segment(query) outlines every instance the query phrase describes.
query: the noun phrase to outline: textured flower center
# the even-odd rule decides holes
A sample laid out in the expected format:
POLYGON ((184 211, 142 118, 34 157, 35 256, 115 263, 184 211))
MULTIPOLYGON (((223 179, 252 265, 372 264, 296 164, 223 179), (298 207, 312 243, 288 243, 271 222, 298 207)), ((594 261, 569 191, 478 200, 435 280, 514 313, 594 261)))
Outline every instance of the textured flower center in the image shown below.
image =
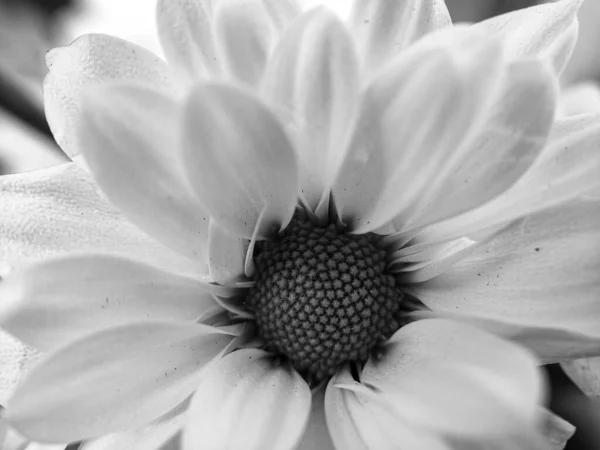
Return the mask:
POLYGON ((259 243, 255 253, 256 274, 254 287, 248 292, 247 305, 254 312, 259 334, 268 349, 289 359, 297 370, 312 382, 317 383, 334 374, 337 369, 346 362, 365 362, 374 348, 392 335, 399 327, 398 313, 402 296, 393 276, 386 272, 387 264, 386 251, 378 246, 378 238, 375 234, 353 235, 345 233, 335 225, 321 226, 314 224, 302 214, 297 214, 278 239, 259 243))

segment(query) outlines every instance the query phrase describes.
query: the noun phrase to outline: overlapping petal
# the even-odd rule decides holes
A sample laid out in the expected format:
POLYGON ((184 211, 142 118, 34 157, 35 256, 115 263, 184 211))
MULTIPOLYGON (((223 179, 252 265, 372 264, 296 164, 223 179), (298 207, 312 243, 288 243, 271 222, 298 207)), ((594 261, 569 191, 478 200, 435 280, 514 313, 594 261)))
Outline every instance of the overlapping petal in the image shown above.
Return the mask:
POLYGON ((46 442, 66 442, 95 437, 112 432, 138 427, 159 417, 180 403, 191 394, 197 385, 201 367, 217 356, 231 340, 231 336, 216 328, 193 323, 180 324, 148 321, 113 328, 90 335, 52 354, 29 373, 11 398, 7 410, 9 422, 19 431, 33 439, 46 442))
MULTIPOLYGON (((600 304, 597 300, 600 293, 598 274, 600 267, 600 204, 595 200, 581 199, 533 214, 517 222, 488 243, 483 245, 438 277, 410 287, 414 294, 429 307, 435 311, 456 313, 477 318, 495 320, 527 328, 532 327, 546 338, 538 340, 542 343, 556 335, 567 339, 569 345, 553 347, 552 352, 562 348, 565 352, 563 358, 585 356, 577 353, 579 340, 591 354, 600 354, 599 330, 600 304)), ((544 355, 544 348, 533 347, 543 359, 558 355, 544 355)))
POLYGON ((298 445, 296 450, 312 450, 316 449, 323 450, 335 450, 328 428, 325 415, 324 402, 326 389, 322 388, 313 393, 311 405, 311 410, 307 425, 302 439, 298 445))
POLYGON ((184 450, 194 450, 201 447, 212 448, 238 448, 262 450, 282 450, 295 448, 303 433, 310 413, 311 395, 308 385, 291 367, 273 360, 272 356, 261 350, 253 349, 243 349, 231 353, 204 371, 203 376, 191 402, 186 429, 184 433, 183 446, 184 450))
POLYGON ((216 45, 214 40, 212 18, 215 0, 158 0, 156 8, 157 26, 159 38, 167 59, 184 79, 190 81, 210 76, 219 76, 221 72, 221 63, 217 56, 216 45))
POLYGON ((346 419, 330 430, 337 445, 345 441, 344 432, 356 434, 368 448, 392 448, 402 443, 409 448, 463 448, 455 443, 492 442, 500 448, 522 448, 509 444, 521 441, 535 443, 538 437, 535 431, 542 385, 535 361, 528 353, 513 344, 473 328, 449 321, 439 320, 424 320, 409 324, 399 330, 387 343, 380 357, 371 359, 364 368, 358 384, 346 371, 331 380, 326 397, 327 420, 346 419), (373 415, 370 420, 367 416, 367 410, 373 415))
POLYGON ((473 27, 487 34, 491 33, 497 35, 503 39, 509 55, 515 58, 524 57, 535 57, 547 59, 559 74, 563 70, 573 50, 577 36, 578 28, 577 13, 584 0, 560 0, 555 2, 549 2, 543 5, 534 6, 498 16, 473 25, 473 27))
POLYGON ((233 79, 255 86, 259 84, 264 73, 265 67, 271 52, 279 37, 285 30, 291 21, 300 13, 300 9, 293 0, 229 0, 216 3, 214 15, 214 33, 217 43, 218 53, 225 73, 233 79))
POLYGON ((460 161, 465 151, 464 144, 469 135, 481 125, 481 116, 486 113, 500 85, 502 50, 498 42, 464 28, 436 34, 422 40, 387 68, 366 90, 355 130, 334 183, 333 192, 336 206, 344 221, 351 225, 354 232, 371 231, 385 224, 402 211, 410 211, 452 161, 460 161))
POLYGON ((185 180, 183 165, 178 150, 182 106, 173 98, 162 91, 143 86, 124 84, 113 84, 91 92, 84 103, 78 133, 85 142, 82 153, 95 179, 113 204, 119 207, 130 220, 159 241, 190 258, 203 263, 207 254, 209 217, 185 180))
POLYGON ((40 353, 36 350, 26 345, 1 329, 0 330, 0 405, 5 405, 8 399, 26 372, 40 357, 40 353))
POLYGON ((183 157, 186 162, 187 176, 198 197, 210 213, 211 217, 232 233, 250 240, 256 230, 258 238, 263 239, 287 225, 291 219, 297 202, 298 171, 294 150, 281 125, 268 109, 256 98, 245 91, 231 86, 216 84, 198 85, 190 94, 185 109, 183 123, 183 157))
POLYGON ((51 50, 46 56, 49 73, 44 82, 44 102, 47 120, 57 142, 65 152, 72 157, 78 154, 85 141, 81 142, 76 133, 81 115, 81 104, 85 90, 112 81, 121 81, 140 82, 169 89, 174 92, 178 90, 175 76, 165 62, 147 50, 130 42, 115 37, 99 34, 89 34, 78 38, 70 46, 51 50))
POLYGON ((561 95, 559 105, 559 113, 564 116, 571 116, 581 114, 598 113, 600 110, 600 88, 594 83, 582 83, 564 89, 561 95))
POLYGON ((565 372, 588 397, 595 401, 600 400, 600 357, 595 357, 593 358, 589 358, 563 362, 561 366, 565 372))
POLYGON ((217 286, 211 286, 193 279, 165 272, 155 267, 124 258, 96 254, 49 259, 29 267, 25 270, 13 274, 0 284, 0 296, 2 303, 0 310, 0 325, 26 343, 39 350, 50 351, 75 341, 87 334, 115 326, 143 320, 159 320, 180 321, 193 320, 210 308, 216 306, 211 293, 225 296, 233 294, 233 290, 217 286))
MULTIPOLYGON (((149 238, 140 230, 132 225, 108 203, 88 173, 71 162, 50 168, 21 174, 9 175, 0 178, 0 202, 2 206, 0 217, 0 261, 7 265, 7 270, 15 270, 26 264, 49 257, 67 255, 77 252, 103 253, 123 256, 145 262, 176 272, 202 272, 203 267, 184 257, 178 255, 149 238)), ((0 275, 6 277, 6 271, 2 269, 0 275)))
POLYGON ((212 280, 216 283, 223 283, 240 277, 244 275, 244 268, 246 255, 246 251, 244 243, 242 239, 226 231, 216 222, 211 220, 209 227, 209 272, 212 280))
POLYGON ((350 20, 350 28, 355 39, 364 73, 373 73, 393 59, 403 50, 425 35, 451 26, 452 22, 446 6, 443 0, 412 0, 400 1, 378 0, 354 0, 350 20))
POLYGON ((305 14, 291 26, 275 49, 267 67, 262 89, 264 96, 277 113, 294 141, 299 155, 300 175, 300 189, 309 206, 314 210, 328 186, 328 167, 345 141, 357 108, 359 84, 357 57, 350 36, 343 25, 333 13, 324 8, 318 8, 305 14))

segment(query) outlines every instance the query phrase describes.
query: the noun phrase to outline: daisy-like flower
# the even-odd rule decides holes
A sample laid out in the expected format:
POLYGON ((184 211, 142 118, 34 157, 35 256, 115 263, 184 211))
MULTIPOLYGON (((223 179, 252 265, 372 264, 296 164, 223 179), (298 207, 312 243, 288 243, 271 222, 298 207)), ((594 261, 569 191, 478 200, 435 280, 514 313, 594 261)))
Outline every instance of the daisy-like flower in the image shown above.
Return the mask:
POLYGON ((453 27, 442 1, 357 1, 348 27, 323 7, 301 15, 288 1, 159 2, 159 29, 170 66, 125 42, 98 36, 81 39, 49 56, 50 70, 45 86, 49 122, 62 147, 73 155, 80 150, 89 173, 73 164, 1 180, 9 215, 2 216, 0 242, 11 271, 0 284, 3 328, 47 355, 29 371, 8 400, 6 418, 21 434, 41 442, 65 442, 115 434, 86 443, 87 448, 156 448, 181 442, 183 448, 364 449, 560 448, 567 437, 549 442, 568 427, 542 411, 544 388, 533 352, 544 362, 600 355, 598 284, 599 205, 593 191, 600 185, 599 116, 587 114, 555 121, 556 75, 566 63, 575 38, 578 1, 565 0, 507 15, 470 27, 453 27))

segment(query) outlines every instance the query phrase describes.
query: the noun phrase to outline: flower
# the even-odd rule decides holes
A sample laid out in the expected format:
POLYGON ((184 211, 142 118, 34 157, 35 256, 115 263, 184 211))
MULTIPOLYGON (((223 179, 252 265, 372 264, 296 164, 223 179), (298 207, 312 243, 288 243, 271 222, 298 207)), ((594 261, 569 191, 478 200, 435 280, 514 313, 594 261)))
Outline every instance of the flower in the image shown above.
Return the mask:
MULTIPOLYGON (((532 351, 544 361, 598 355, 598 229, 598 203, 587 195, 598 187, 598 116, 586 115, 554 121, 556 75, 566 63, 576 32, 575 14, 580 2, 563 0, 470 26, 452 28, 443 2, 357 2, 350 26, 355 36, 327 9, 312 10, 279 27, 273 1, 208 3, 159 1, 159 24, 167 55, 179 74, 169 79, 169 68, 138 49, 108 38, 88 38, 50 56, 51 72, 45 84, 50 125, 67 151, 80 150, 90 174, 73 164, 1 181, 13 211, 2 219, 1 247, 12 267, 40 251, 45 259, 13 271, 0 285, 3 307, 0 323, 10 334, 49 354, 26 375, 9 400, 6 417, 17 430, 38 441, 61 442, 128 430, 89 444, 154 448, 182 435, 183 448, 332 448, 547 448, 541 405, 545 390, 532 351), (193 26, 166 26, 164 17, 189 18, 214 24, 215 43, 205 34, 189 38, 193 26), (82 55, 86 51, 118 53, 117 64, 82 55), (81 89, 68 93, 66 83, 101 85, 82 98, 81 89), (214 77, 206 82, 193 79, 200 66, 214 77), (94 66, 114 81, 98 83, 94 66), (264 45, 265 28, 275 39, 264 45), (178 14, 183 5, 195 14, 178 14), (226 61, 214 70, 211 61, 226 61)), ((565 434, 561 421, 550 420, 550 429, 565 434)))

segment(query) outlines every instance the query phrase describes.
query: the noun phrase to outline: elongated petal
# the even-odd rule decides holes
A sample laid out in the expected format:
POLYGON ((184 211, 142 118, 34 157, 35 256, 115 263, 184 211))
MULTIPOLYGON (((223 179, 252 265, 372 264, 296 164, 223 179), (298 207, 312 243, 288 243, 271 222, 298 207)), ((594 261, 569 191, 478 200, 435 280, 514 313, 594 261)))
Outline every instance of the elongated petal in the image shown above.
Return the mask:
POLYGON ((0 330, 0 405, 5 405, 16 387, 26 372, 40 357, 40 353, 36 350, 26 345, 1 329, 0 330))
POLYGON ((80 446, 79 450, 159 450, 172 439, 179 434, 185 422, 185 410, 179 411, 176 407, 175 412, 171 412, 148 425, 132 430, 119 433, 115 433, 85 442, 80 446))
POLYGON ((296 449, 299 450, 312 450, 316 449, 323 450, 335 450, 328 428, 326 421, 324 405, 325 393, 325 389, 322 388, 313 393, 312 399, 310 416, 302 439, 296 449))
POLYGON ((173 271, 202 273, 205 269, 187 258, 181 257, 149 238, 140 230, 132 225, 106 201, 88 173, 71 162, 51 168, 27 173, 4 176, 0 178, 0 202, 2 206, 0 217, 0 260, 14 271, 24 265, 47 257, 67 255, 73 252, 84 252, 103 253, 124 256, 159 266, 173 271))
POLYGON ((46 60, 49 72, 44 82, 44 102, 47 119, 54 136, 61 147, 71 158, 79 153, 81 144, 76 133, 80 118, 82 97, 85 91, 91 87, 102 85, 108 81, 126 80, 132 82, 141 82, 156 86, 165 87, 173 91, 177 90, 174 76, 167 65, 159 58, 144 48, 115 37, 98 34, 91 34, 80 37, 69 46, 52 50, 47 55, 46 60))
POLYGON ((244 267, 246 254, 243 241, 242 239, 229 233, 221 228, 215 221, 211 220, 209 228, 209 267, 211 278, 214 282, 219 283, 237 278, 244 275, 244 267))
POLYGON ((256 99, 244 91, 230 86, 212 84, 195 87, 188 100, 184 120, 183 157, 186 162, 187 176, 197 195, 215 220, 231 232, 250 240, 256 228, 260 239, 287 225, 293 214, 297 199, 297 166, 294 151, 285 133, 271 112, 256 99))
POLYGON ((51 355, 28 374, 11 399, 7 409, 9 422, 18 430, 30 438, 46 442, 74 441, 140 426, 162 415, 188 397, 197 385, 201 368, 224 349, 231 337, 214 328, 197 324, 172 324, 164 322, 145 322, 108 329, 91 335, 51 355))
POLYGON ((578 23, 576 14, 584 0, 560 0, 515 11, 486 20, 473 26, 486 34, 491 33, 501 36, 505 43, 508 54, 515 58, 527 56, 541 57, 550 61, 557 72, 561 73, 571 54, 577 37, 578 23))
POLYGON ((263 92, 295 141, 300 160, 300 189, 309 206, 314 209, 328 186, 328 162, 339 151, 350 129, 357 105, 359 85, 357 59, 350 36, 336 15, 324 8, 318 8, 307 13, 290 27, 276 48, 269 62, 263 84, 263 92))
POLYGON ((553 121, 557 92, 556 78, 541 62, 525 60, 514 63, 508 68, 503 85, 494 100, 494 104, 480 129, 474 132, 474 136, 460 155, 447 163, 430 188, 423 194, 416 211, 408 219, 403 213, 394 220, 397 229, 418 227, 451 217, 482 205, 506 191, 530 168, 544 147, 553 121))
POLYGON ((589 193, 600 185, 600 152, 597 151, 600 138, 600 114, 587 114, 557 120, 554 125, 546 147, 530 170, 508 190, 498 197, 477 209, 439 223, 427 228, 420 233, 418 238, 421 242, 447 240, 467 235, 476 234, 482 230, 500 226, 518 218, 549 208, 558 206, 574 198, 589 193))
POLYGON ((600 357, 595 357, 593 358, 580 359, 561 363, 561 366, 565 372, 587 396, 596 401, 600 400, 600 357))
POLYGON ((371 231, 385 224, 402 211, 407 215, 424 193, 446 169, 449 161, 460 160, 465 150, 463 144, 472 130, 480 126, 479 119, 486 111, 499 85, 502 53, 498 43, 463 28, 440 33, 422 40, 378 77, 366 91, 356 128, 333 187, 336 206, 343 220, 357 232, 371 231))
POLYGON ((192 259, 205 263, 207 251, 209 218, 184 178, 180 155, 176 150, 179 141, 181 105, 163 92, 146 87, 126 84, 115 84, 95 90, 84 102, 78 134, 86 141, 82 149, 85 160, 95 179, 108 197, 130 220, 161 242, 192 259))
POLYGON ((218 50, 225 72, 232 78, 249 84, 253 86, 259 84, 263 75, 268 58, 279 37, 293 19, 299 14, 300 10, 293 0, 229 0, 221 2, 217 2, 214 15, 214 24, 218 50))
POLYGON ((190 81, 209 76, 219 76, 221 71, 220 62, 217 57, 213 34, 212 17, 214 0, 158 0, 156 12, 158 33, 162 47, 169 62, 178 69, 179 74, 190 81))
POLYGON ((142 320, 161 320, 180 321, 193 320, 210 308, 216 306, 208 287, 193 279, 165 272, 152 266, 119 257, 96 255, 84 255, 45 260, 10 276, 0 284, 0 297, 2 301, 0 316, 0 325, 26 343, 40 350, 50 351, 76 340, 90 333, 115 326, 142 320))
POLYGON ((205 371, 202 379, 191 403, 182 446, 186 450, 194 450, 201 447, 212 448, 238 448, 262 450, 274 449, 279 450, 294 449, 301 437, 309 417, 311 398, 311 394, 307 384, 291 367, 277 363, 265 351, 254 349, 244 349, 231 353, 205 371))
MULTIPOLYGON (((568 339, 573 340, 579 333, 583 341, 599 342, 600 284, 598 273, 600 266, 600 205, 597 201, 582 199, 534 214, 519 222, 468 256, 438 277, 412 287, 415 295, 434 311, 449 312, 544 329, 550 335, 567 332, 568 339)), ((570 350, 564 357, 573 357, 570 350)), ((596 343, 595 348, 595 354, 600 354, 596 343)))
POLYGON ((365 72, 375 72, 398 55, 402 51, 421 37, 452 25, 451 18, 443 0, 413 0, 399 1, 377 0, 354 0, 350 20, 350 24, 365 72))

